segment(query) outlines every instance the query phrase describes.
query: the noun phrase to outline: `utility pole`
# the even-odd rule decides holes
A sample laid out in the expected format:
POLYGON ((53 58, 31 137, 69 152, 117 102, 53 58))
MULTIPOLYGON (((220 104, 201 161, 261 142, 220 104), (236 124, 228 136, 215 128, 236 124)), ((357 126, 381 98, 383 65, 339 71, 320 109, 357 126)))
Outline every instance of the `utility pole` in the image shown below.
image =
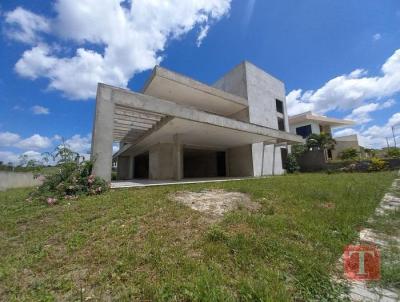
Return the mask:
POLYGON ((389 149, 390 148, 388 138, 386 136, 387 147, 389 151, 389 149))
POLYGON ((394 126, 390 127, 392 128, 392 132, 394 143, 394 147, 396 148, 397 147, 395 135, 394 130, 394 126))

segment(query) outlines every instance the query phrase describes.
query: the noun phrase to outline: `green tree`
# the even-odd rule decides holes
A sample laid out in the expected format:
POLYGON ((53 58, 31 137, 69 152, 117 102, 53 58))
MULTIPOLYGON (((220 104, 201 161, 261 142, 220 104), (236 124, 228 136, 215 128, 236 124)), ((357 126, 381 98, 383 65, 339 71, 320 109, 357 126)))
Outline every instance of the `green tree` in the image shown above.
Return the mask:
POLYGON ((332 137, 331 135, 327 133, 322 132, 319 134, 312 134, 308 137, 306 141, 306 145, 308 150, 321 150, 325 153, 324 154, 326 160, 328 157, 327 151, 329 150, 333 150, 336 143, 336 142, 332 137))
POLYGON ((395 158, 400 157, 400 150, 399 148, 391 147, 393 148, 388 148, 387 151, 387 157, 395 158))
POLYGON ((354 148, 346 148, 348 149, 344 149, 340 154, 340 158, 343 160, 354 160, 358 158, 359 156, 359 152, 354 148))

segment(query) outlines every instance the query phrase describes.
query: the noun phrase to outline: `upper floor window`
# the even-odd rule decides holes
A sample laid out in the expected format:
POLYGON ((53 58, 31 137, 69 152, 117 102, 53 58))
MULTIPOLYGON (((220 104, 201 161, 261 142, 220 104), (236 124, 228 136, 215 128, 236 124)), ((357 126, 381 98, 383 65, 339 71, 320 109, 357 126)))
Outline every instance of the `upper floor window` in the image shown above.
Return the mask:
POLYGON ((307 138, 308 136, 312 134, 312 130, 311 125, 305 125, 307 126, 297 127, 296 130, 296 134, 302 136, 303 138, 307 138))
POLYGON ((284 114, 284 111, 283 102, 277 99, 276 100, 276 108, 277 112, 284 114))
POLYGON ((282 131, 285 131, 285 123, 283 118, 278 117, 278 129, 282 131))

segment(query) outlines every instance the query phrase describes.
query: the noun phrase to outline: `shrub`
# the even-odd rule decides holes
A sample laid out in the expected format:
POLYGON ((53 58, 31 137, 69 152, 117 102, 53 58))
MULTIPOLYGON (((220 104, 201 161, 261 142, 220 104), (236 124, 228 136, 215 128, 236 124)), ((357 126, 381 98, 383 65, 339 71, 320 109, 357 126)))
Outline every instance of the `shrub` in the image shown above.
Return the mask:
POLYGON ((59 163, 54 168, 57 170, 45 176, 42 184, 36 190, 32 192, 28 200, 35 199, 46 201, 49 204, 54 204, 60 199, 75 199, 82 195, 93 195, 100 194, 108 190, 108 183, 92 174, 93 161, 80 161, 82 157, 77 153, 71 150, 63 140, 63 143, 56 147, 52 153, 48 152, 42 154, 44 162, 49 162, 51 158, 53 161, 59 163))
POLYGON ((108 184, 103 180, 93 175, 92 170, 93 163, 90 161, 85 161, 81 163, 71 162, 60 164, 57 172, 47 176, 42 185, 37 188, 31 195, 31 198, 37 199, 45 201, 49 204, 53 204, 62 199, 74 199, 82 195, 93 195, 100 194, 108 190, 108 184))
POLYGON ((370 171, 381 171, 385 169, 387 164, 384 160, 380 159, 375 157, 376 158, 372 158, 368 169, 370 171))
POLYGON ((286 171, 289 173, 294 173, 300 170, 300 168, 297 161, 296 156, 293 154, 288 154, 286 162, 286 171))
POLYGON ((392 147, 387 150, 387 157, 395 158, 400 157, 400 149, 398 148, 396 148, 392 147))
POLYGON ((297 157, 301 155, 305 152, 307 151, 307 146, 303 144, 296 144, 298 145, 293 145, 291 148, 291 154, 295 155, 297 157))
POLYGON ((356 160, 359 156, 359 152, 354 148, 346 148, 348 149, 344 149, 340 154, 340 158, 343 160, 356 160))

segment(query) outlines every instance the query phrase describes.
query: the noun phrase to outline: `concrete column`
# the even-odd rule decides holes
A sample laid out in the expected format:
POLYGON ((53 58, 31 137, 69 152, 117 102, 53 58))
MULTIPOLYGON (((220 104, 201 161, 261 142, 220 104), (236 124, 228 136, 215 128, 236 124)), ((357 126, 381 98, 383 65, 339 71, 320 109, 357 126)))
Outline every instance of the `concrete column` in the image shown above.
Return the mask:
POLYGON ((134 177, 134 156, 130 155, 132 156, 129 156, 129 160, 128 162, 129 166, 128 171, 128 179, 133 179, 134 177))
POLYGON ((179 134, 175 134, 174 137, 173 157, 174 163, 174 176, 175 180, 181 180, 183 177, 183 148, 179 134))
POLYGON ((112 156, 113 134, 113 121, 114 105, 111 99, 111 89, 103 86, 98 86, 94 123, 92 134, 92 142, 91 159, 94 160, 93 170, 93 174, 107 181, 111 181, 112 156))

